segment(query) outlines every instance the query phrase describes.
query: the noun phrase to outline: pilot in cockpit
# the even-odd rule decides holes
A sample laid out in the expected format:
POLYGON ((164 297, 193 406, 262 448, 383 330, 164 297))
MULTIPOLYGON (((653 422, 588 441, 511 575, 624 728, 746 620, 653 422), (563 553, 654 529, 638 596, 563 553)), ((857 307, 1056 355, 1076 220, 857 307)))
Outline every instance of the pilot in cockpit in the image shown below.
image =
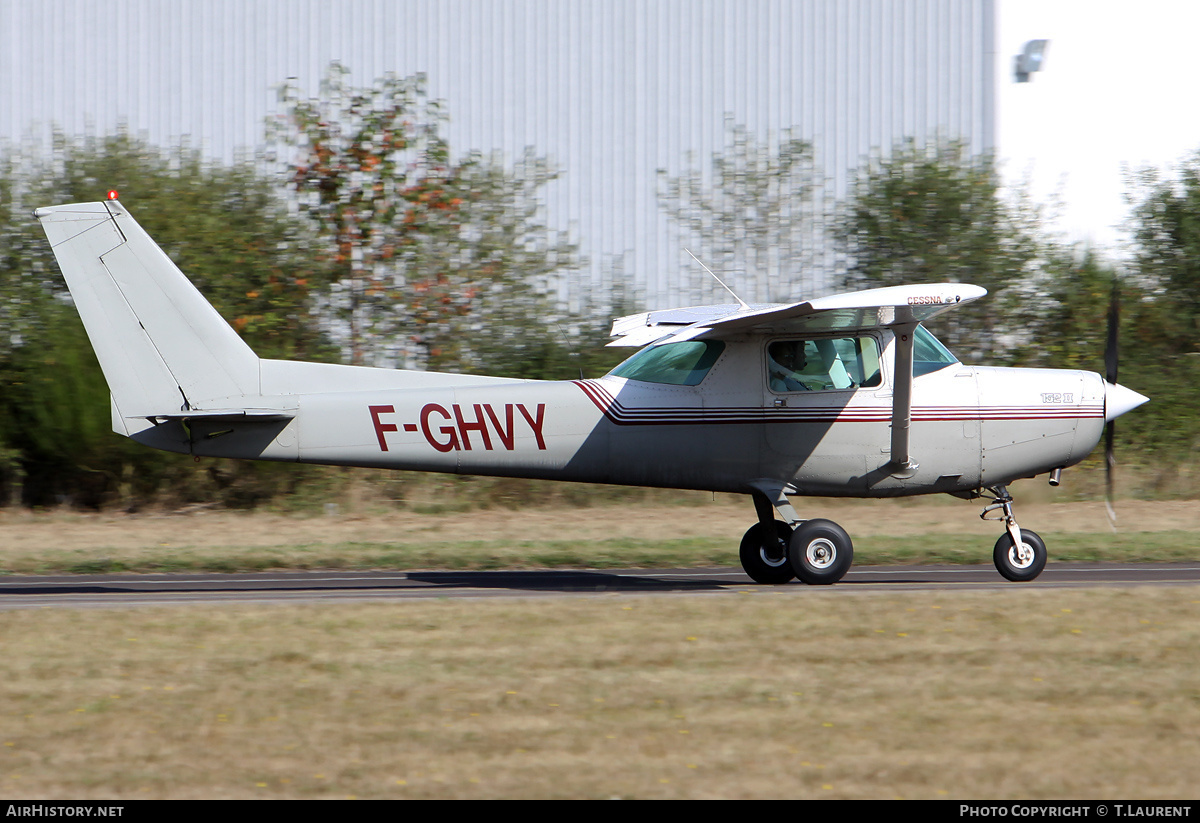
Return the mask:
POLYGON ((770 386, 773 391, 783 392, 812 390, 801 373, 808 366, 803 341, 779 341, 768 346, 768 366, 770 386))

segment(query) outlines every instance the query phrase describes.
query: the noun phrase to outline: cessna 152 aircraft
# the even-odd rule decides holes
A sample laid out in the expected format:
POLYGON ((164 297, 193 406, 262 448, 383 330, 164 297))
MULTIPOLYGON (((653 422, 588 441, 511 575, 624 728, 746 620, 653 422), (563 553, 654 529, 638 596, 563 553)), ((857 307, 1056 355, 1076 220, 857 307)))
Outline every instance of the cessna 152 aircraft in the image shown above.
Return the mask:
POLYGON ((964 283, 891 287, 779 305, 734 304, 645 312, 614 321, 612 345, 638 346, 639 351, 601 379, 538 381, 259 359, 116 200, 37 209, 110 388, 113 430, 151 447, 197 455, 748 493, 758 516, 740 544, 743 568, 756 582, 828 584, 841 580, 852 562, 852 539, 828 519, 801 520, 788 497, 807 495, 878 497, 947 493, 970 500, 985 495, 1005 527, 994 549, 995 566, 1008 580, 1033 580, 1046 565, 1046 546, 1034 532, 1018 528, 1006 486, 1015 479, 1049 473, 1051 480, 1093 451, 1107 422, 1147 400, 1115 382, 1115 362, 1108 378, 1084 371, 964 366, 920 324, 986 293, 964 283))

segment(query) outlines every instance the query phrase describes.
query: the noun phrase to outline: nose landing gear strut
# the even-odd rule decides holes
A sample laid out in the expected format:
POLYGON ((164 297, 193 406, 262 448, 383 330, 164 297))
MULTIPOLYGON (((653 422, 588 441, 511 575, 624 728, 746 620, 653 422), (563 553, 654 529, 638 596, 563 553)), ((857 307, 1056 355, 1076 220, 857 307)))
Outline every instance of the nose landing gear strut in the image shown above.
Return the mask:
POLYGON ((993 561, 1000 574, 1010 581, 1021 582, 1034 580, 1043 570, 1047 561, 1047 551, 1043 540, 1033 531, 1022 529, 1018 526, 1013 513, 1013 499, 1003 484, 987 488, 992 495, 990 504, 986 506, 979 517, 984 520, 1003 520, 1006 532, 998 539, 993 552, 993 561), (989 513, 1000 510, 1000 517, 988 517, 989 513))

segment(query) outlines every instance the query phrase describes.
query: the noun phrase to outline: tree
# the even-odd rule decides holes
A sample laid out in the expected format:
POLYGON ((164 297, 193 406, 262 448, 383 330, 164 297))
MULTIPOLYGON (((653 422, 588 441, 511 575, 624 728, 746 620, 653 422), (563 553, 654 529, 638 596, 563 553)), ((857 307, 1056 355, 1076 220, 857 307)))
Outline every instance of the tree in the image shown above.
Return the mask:
MULTIPOLYGON (((727 123, 727 144, 723 151, 713 153, 710 174, 694 167, 673 178, 660 168, 660 206, 692 238, 688 241, 699 257, 745 300, 767 302, 789 301, 802 298, 801 275, 812 259, 814 247, 820 244, 823 229, 811 205, 817 181, 810 144, 785 131, 776 144, 761 142, 743 126, 727 123)), ((699 274, 701 295, 724 295, 724 291, 706 274, 699 274)))
POLYGON ((66 288, 58 274, 52 253, 32 215, 34 207, 54 202, 53 187, 47 182, 52 172, 47 163, 25 153, 10 149, 0 154, 0 360, 37 334, 46 301, 66 288))
MULTIPOLYGON (((312 240, 305 235, 305 226, 289 216, 273 180, 246 163, 227 165, 207 161, 186 146, 164 151, 121 133, 112 136, 71 141, 59 136, 54 149, 55 163, 40 204, 103 200, 108 190, 115 190, 140 223, 260 356, 330 360, 332 353, 311 310, 314 292, 329 278, 312 259, 312 240)), ((30 227, 46 247, 40 228, 30 220, 30 227)))
POLYGON ((579 265, 575 247, 539 221, 539 191, 558 175, 529 149, 508 171, 497 158, 486 159, 474 152, 454 165, 444 184, 451 197, 452 207, 404 225, 397 258, 396 305, 386 316, 386 332, 417 344, 421 362, 432 368, 449 368, 478 373, 523 374, 520 367, 532 351, 541 350, 559 334, 553 325, 573 322, 554 306, 550 296, 560 274, 579 265))
POLYGON ((1032 274, 1039 255, 1036 212, 1023 204, 1012 205, 1003 199, 994 160, 988 155, 969 155, 963 143, 942 142, 922 147, 908 139, 894 146, 889 156, 875 158, 862 171, 836 230, 850 260, 846 284, 860 288, 935 282, 965 282, 987 287, 991 296, 933 321, 930 325, 953 349, 988 360, 1003 350, 1003 325, 996 321, 1005 314, 1005 298, 1032 274))
POLYGON ((1138 273, 1148 288, 1159 293, 1170 305, 1170 310, 1163 313, 1163 325, 1157 329, 1160 339, 1174 353, 1200 351, 1200 151, 1183 161, 1176 179, 1168 179, 1155 169, 1144 169, 1133 179, 1134 190, 1130 198, 1133 205, 1132 223, 1135 260, 1138 273))
POLYGON ((312 271, 301 226, 288 218, 271 182, 248 166, 209 164, 185 147, 166 152, 121 134, 75 141, 59 136, 49 157, 31 151, 6 153, 0 160, 0 431, 0 501, 18 498, 30 505, 45 505, 68 499, 80 505, 135 505, 167 489, 178 499, 194 496, 252 502, 286 473, 247 464, 224 472, 211 462, 199 472, 189 459, 151 451, 112 433, 108 390, 41 229, 31 214, 37 206, 102 199, 109 188, 119 190, 125 205, 256 351, 264 356, 327 359, 332 353, 310 312, 312 271))
POLYGON ((1019 318, 1023 338, 1008 352, 1013 363, 1036 367, 1081 369, 1103 373, 1108 319, 1114 288, 1123 296, 1128 311, 1136 309, 1141 293, 1132 283, 1124 282, 1115 268, 1089 249, 1079 252, 1067 246, 1047 246, 1037 272, 1021 289, 1020 310, 1012 316, 1019 318))
POLYGON ((471 153, 456 162, 442 133, 445 117, 441 103, 428 99, 424 77, 385 75, 368 88, 350 87, 346 67, 332 64, 317 98, 306 98, 291 84, 283 89, 284 111, 271 123, 271 137, 284 154, 286 180, 321 244, 321 255, 332 271, 331 285, 325 296, 324 310, 337 318, 352 362, 464 368, 513 340, 503 337, 518 327, 522 333, 542 333, 538 320, 548 312, 547 293, 552 275, 578 264, 575 247, 539 221, 537 193, 557 176, 547 163, 529 152, 508 172, 497 159, 471 153))

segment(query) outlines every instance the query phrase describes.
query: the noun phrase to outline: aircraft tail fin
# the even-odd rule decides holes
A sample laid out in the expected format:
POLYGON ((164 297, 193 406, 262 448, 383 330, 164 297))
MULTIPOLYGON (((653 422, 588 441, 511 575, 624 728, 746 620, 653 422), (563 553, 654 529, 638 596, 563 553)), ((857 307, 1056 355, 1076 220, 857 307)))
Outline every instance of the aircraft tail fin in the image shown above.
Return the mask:
POLYGON ((260 360, 117 200, 112 200, 37 209, 35 215, 43 226, 112 393, 115 429, 119 418, 146 418, 241 405, 241 398, 260 395, 260 360))

